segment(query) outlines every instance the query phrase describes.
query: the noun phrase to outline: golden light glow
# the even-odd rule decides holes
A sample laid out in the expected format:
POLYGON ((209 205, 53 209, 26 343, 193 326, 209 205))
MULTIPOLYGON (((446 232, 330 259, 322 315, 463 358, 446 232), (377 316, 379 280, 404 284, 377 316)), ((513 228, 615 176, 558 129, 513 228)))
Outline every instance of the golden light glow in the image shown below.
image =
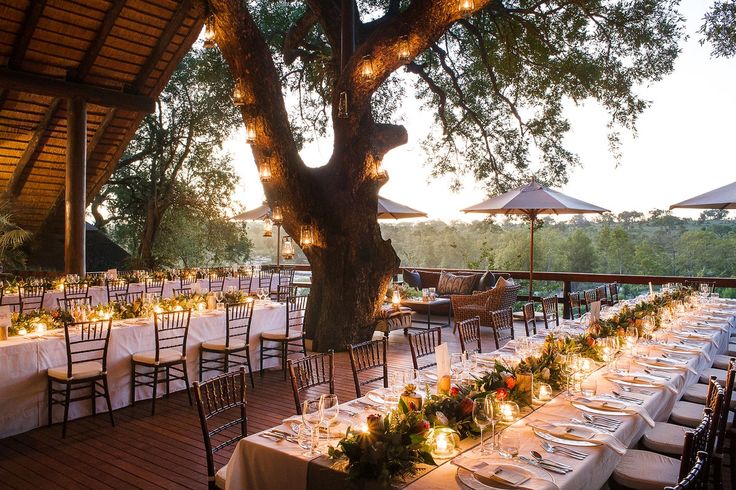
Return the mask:
POLYGON ((242 87, 242 82, 239 78, 235 83, 232 96, 233 104, 237 106, 241 106, 245 105, 245 96, 244 91, 242 87))
POLYGON ((314 231, 312 225, 301 225, 300 241, 300 245, 303 249, 311 246, 314 242, 314 231))
POLYGON ((273 207, 271 216, 272 220, 275 224, 278 224, 282 222, 283 218, 282 209, 280 205, 276 204, 273 207))
POLYGON ((459 7, 458 7, 460 11, 463 15, 468 15, 475 9, 474 0, 459 0, 459 7))
POLYGON ((341 92, 340 94, 338 106, 338 118, 349 118, 348 103, 348 98, 346 92, 341 92))
POLYGON ((259 175, 261 182, 265 183, 270 181, 272 176, 271 163, 271 157, 265 157, 261 163, 259 169, 259 175))
POLYGON ((256 139, 256 127, 255 122, 252 121, 246 124, 246 142, 247 144, 251 144, 255 143, 256 139))
POLYGON ((398 57, 400 62, 405 63, 409 63, 411 58, 410 49, 409 36, 406 35, 401 37, 399 40, 398 51, 398 57))
POLYGON ((373 60, 371 56, 367 55, 362 58, 361 64, 361 68, 360 70, 363 77, 368 79, 373 77, 375 72, 374 71, 373 60))
POLYGON ((282 246, 281 253, 284 260, 289 260, 293 259, 295 255, 295 251, 293 245, 293 243, 290 237, 283 237, 282 242, 282 246))
POLYGON ((272 237, 273 235, 273 223, 270 217, 266 217, 263 221, 263 237, 272 237))
POLYGON ((394 289, 393 293, 392 294, 392 305, 397 309, 400 305, 401 301, 401 297, 400 292, 398 289, 394 289))
POLYGON ((215 43, 214 36, 215 38, 214 25, 214 20, 211 16, 205 23, 203 35, 203 46, 206 48, 215 48, 215 43))

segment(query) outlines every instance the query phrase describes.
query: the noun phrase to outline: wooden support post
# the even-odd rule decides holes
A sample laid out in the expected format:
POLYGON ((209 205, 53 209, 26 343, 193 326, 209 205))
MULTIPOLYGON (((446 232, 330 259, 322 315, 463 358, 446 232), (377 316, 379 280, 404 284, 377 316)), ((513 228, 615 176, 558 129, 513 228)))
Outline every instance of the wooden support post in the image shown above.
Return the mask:
POLYGON ((572 312, 569 300, 569 296, 572 291, 571 286, 571 282, 568 280, 563 280, 563 299, 562 297, 563 304, 563 318, 569 319, 572 318, 572 312))
POLYGON ((86 273, 86 231, 85 220, 86 198, 86 164, 87 124, 86 103, 84 99, 80 97, 67 98, 67 140, 65 190, 65 274, 78 274, 83 277, 86 273))

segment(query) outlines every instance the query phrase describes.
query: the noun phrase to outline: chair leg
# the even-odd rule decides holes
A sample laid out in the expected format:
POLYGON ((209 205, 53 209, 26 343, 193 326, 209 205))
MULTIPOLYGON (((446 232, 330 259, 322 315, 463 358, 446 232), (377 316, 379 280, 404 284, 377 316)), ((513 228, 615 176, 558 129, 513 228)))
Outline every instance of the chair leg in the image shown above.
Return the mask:
POLYGON ((71 384, 67 382, 66 387, 64 406, 64 415, 62 431, 62 439, 66 437, 66 432, 68 417, 69 408, 71 396, 71 384))
POLYGON ((153 387, 152 400, 152 405, 151 414, 155 416, 155 407, 157 394, 158 378, 158 374, 159 370, 158 366, 155 366, 154 369, 153 384, 152 389, 153 387))
POLYGON ((246 361, 252 388, 254 389, 255 388, 254 379, 252 371, 251 362, 250 352, 248 347, 246 347, 246 361))
POLYGON ((229 353, 226 351, 224 354, 224 373, 228 373, 229 371, 229 353))
POLYGON ((91 396, 92 410, 92 414, 94 418, 96 415, 96 399, 97 395, 96 386, 96 381, 93 381, 90 386, 90 387, 92 391, 91 396))
POLYGON ((52 380, 49 376, 48 381, 48 426, 52 425, 52 412, 53 404, 53 391, 52 380))
POLYGON ((108 384, 107 380, 107 376, 103 376, 102 380, 104 392, 104 396, 107 404, 108 410, 109 415, 112 427, 115 427, 115 423, 111 403, 108 384))
POLYGON ((132 365, 131 384, 131 406, 134 406, 135 404, 136 399, 135 394, 137 378, 136 377, 136 365, 133 361, 132 365))
POLYGON ((282 342, 281 369, 282 367, 283 377, 285 382, 287 379, 287 372, 286 367, 287 363, 288 351, 289 342, 282 342))
POLYGON ((187 368, 186 361, 183 361, 182 365, 184 380, 186 385, 186 389, 190 406, 192 406, 193 405, 191 392, 187 368))
POLYGON ((166 397, 168 400, 170 393, 170 366, 166 366, 165 373, 165 381, 166 397))
POLYGON ((202 382, 203 380, 203 370, 204 352, 200 347, 199 367, 199 381, 202 382))
POLYGON ((260 377, 264 377, 264 341, 262 338, 260 341, 260 372, 259 370, 260 377))

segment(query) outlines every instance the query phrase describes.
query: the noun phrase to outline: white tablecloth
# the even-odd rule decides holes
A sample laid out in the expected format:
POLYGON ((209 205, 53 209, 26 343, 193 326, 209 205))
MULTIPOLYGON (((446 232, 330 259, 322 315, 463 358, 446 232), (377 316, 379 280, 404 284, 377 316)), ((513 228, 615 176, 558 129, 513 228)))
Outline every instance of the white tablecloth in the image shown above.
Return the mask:
MULTIPOLYGON (((47 368, 66 366, 66 353, 63 333, 55 332, 41 338, 15 337, 0 342, 0 439, 47 424, 47 368)), ((124 321, 115 321, 111 333, 107 364, 112 405, 114 409, 130 405, 131 359, 133 353, 155 349, 155 335, 152 320, 144 325, 131 325, 124 321)), ((225 321, 224 312, 192 312, 187 347, 187 364, 190 382, 198 380, 199 345, 204 341, 225 337, 225 321)), ((251 331, 251 361, 254 371, 259 368, 259 341, 261 332, 285 327, 285 305, 274 303, 270 305, 257 305, 254 309, 251 331)), ((77 418, 91 413, 90 402, 80 402, 70 405, 70 419, 77 418)), ((138 387, 135 400, 151 398, 151 390, 147 387, 138 387)), ((53 420, 60 421, 63 416, 63 407, 56 406, 53 420)), ((98 398, 98 413, 106 411, 105 399, 98 398)), ((172 390, 184 389, 183 381, 171 384, 172 390)), ((277 363, 277 359, 268 359, 264 367, 274 367, 277 363)))
MULTIPOLYGON (((311 459, 302 455, 304 449, 287 442, 274 442, 255 434, 239 442, 228 464, 226 489, 277 489, 281 488, 306 489, 308 468, 311 459)), ((583 449, 590 455, 583 461, 560 457, 566 463, 574 467, 574 471, 564 475, 552 474, 554 483, 561 489, 597 489, 604 485, 620 459, 620 455, 604 446, 583 449)), ((668 371, 672 378, 670 382, 677 393, 664 388, 654 389, 654 394, 650 396, 639 395, 644 401, 643 406, 654 420, 666 421, 675 403, 690 384, 697 382, 697 376, 687 370, 677 371, 668 371)), ((572 417, 580 418, 579 410, 574 407, 564 397, 559 396, 514 425, 522 430, 520 454, 528 455, 531 449, 540 450, 539 440, 527 425, 529 421, 555 418, 568 419, 572 417)), ((457 468, 447 462, 408 485, 407 488, 444 490, 462 488, 455 477, 457 468)), ((729 329, 713 331, 713 341, 703 345, 703 352, 688 362, 698 372, 710 366, 713 355, 726 352, 730 335, 730 327, 736 325, 732 319, 722 321, 729 329)), ((627 446, 632 448, 649 427, 641 417, 634 415, 621 418, 623 423, 614 435, 627 446)), ((598 377, 598 393, 609 393, 616 387, 603 377, 606 367, 593 375, 598 377)), ((350 410, 362 411, 357 405, 350 410)), ((290 430, 285 426, 279 426, 283 430, 290 430)))

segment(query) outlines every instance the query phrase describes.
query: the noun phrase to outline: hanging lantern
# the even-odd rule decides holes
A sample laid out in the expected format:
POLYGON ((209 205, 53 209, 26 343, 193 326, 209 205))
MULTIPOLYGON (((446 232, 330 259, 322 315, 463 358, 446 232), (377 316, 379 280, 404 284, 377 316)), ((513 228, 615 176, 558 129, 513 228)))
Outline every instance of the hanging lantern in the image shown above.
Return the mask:
POLYGON ((215 38, 214 25, 214 18, 210 16, 205 23, 203 35, 203 44, 204 48, 215 48, 215 43, 214 36, 215 38))
POLYGON ((369 55, 367 55, 362 58, 361 65, 361 73, 364 78, 369 79, 374 76, 374 69, 372 57, 369 55))
POLYGON ((266 183, 270 181, 272 176, 271 161, 271 157, 265 157, 261 163, 259 167, 259 177, 262 183, 266 183))
POLYGON ((280 224, 283 220, 283 216, 281 207, 277 204, 275 204, 272 209, 271 218, 275 225, 276 224, 280 224))
POLYGON ((239 79, 237 79, 233 91, 232 98, 233 104, 239 107, 245 105, 245 94, 242 85, 242 81, 239 79))
POLYGON ((474 2, 474 0, 459 0, 459 7, 458 7, 463 16, 467 16, 471 14, 473 11, 475 7, 474 2))
POLYGON ((375 163, 375 168, 376 176, 381 179, 385 179, 389 177, 388 176, 387 172, 383 166, 381 160, 377 159, 376 159, 374 163, 375 163))
POLYGON ((291 260, 295 257, 295 252, 293 244, 291 237, 285 236, 287 237, 283 237, 282 242, 281 253, 284 260, 291 260))
POLYGON ((300 241, 300 245, 302 249, 308 248, 310 246, 314 243, 314 230, 312 224, 308 225, 301 225, 300 241))
POLYGON ((263 221, 263 237, 272 237, 273 235, 273 223, 270 217, 267 216, 263 221))
POLYGON ((409 36, 405 35, 400 37, 398 47, 398 57, 400 62, 405 63, 409 63, 411 59, 410 49, 409 36))
POLYGON ((251 144, 255 143, 256 139, 256 126, 255 121, 252 121, 246 124, 246 142, 247 144, 251 144))
POLYGON ((349 118, 348 105, 348 98, 346 92, 341 92, 340 94, 338 106, 338 118, 349 118))

